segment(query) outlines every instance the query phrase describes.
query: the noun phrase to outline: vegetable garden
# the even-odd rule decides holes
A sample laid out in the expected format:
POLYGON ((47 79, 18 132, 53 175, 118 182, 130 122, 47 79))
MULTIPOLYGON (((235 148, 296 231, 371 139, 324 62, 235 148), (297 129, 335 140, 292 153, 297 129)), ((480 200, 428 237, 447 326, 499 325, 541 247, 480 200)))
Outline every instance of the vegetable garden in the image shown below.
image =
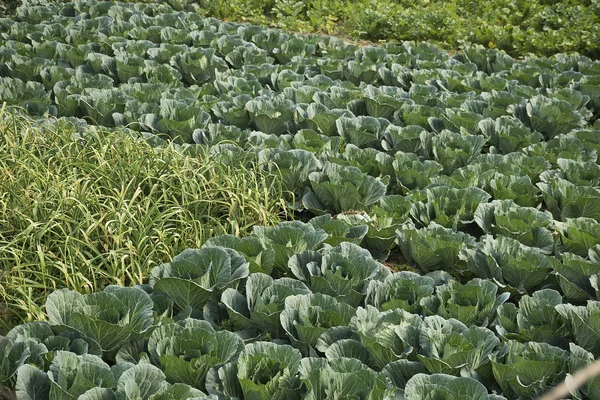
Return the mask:
MULTIPOLYGON (((93 293, 81 293, 59 286, 45 300, 46 319, 14 326, 0 341, 0 381, 23 399, 377 399, 533 399, 600 357, 600 168, 597 156, 600 146, 600 62, 584 56, 560 54, 547 58, 514 59, 504 52, 473 45, 451 55, 426 42, 360 47, 332 37, 292 34, 253 25, 224 22, 164 5, 78 0, 55 5, 30 3, 19 8, 17 18, 0 20, 0 99, 10 108, 22 107, 40 128, 59 122, 73 125, 74 141, 85 147, 94 134, 124 133, 159 152, 174 148, 189 158, 207 157, 225 166, 259 167, 268 177, 276 176, 284 190, 282 201, 296 219, 254 228, 246 235, 219 234, 142 273, 147 281, 140 285, 110 286, 93 293)), ((573 399, 600 399, 599 376, 571 393, 573 399)))

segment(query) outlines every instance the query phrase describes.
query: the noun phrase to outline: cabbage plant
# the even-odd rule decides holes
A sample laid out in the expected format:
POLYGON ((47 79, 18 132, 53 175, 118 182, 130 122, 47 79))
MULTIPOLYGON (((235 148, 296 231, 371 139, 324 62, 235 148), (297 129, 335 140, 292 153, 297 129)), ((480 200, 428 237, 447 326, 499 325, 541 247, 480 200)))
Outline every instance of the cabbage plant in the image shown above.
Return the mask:
MULTIPOLYGON (((582 303, 588 300, 600 300, 598 297, 598 288, 597 283, 600 276, 600 260, 592 256, 590 260, 573 253, 566 252, 561 254, 561 263, 557 263, 553 267, 559 282, 560 287, 563 294, 568 300, 577 304, 582 303)), ((595 247, 600 250, 600 245, 595 247)))
POLYGON ((422 321, 421 317, 400 309, 381 311, 372 306, 366 306, 366 308, 359 307, 350 322, 350 327, 353 332, 358 335, 358 339, 367 352, 368 357, 366 363, 379 372, 390 363, 402 359, 407 359, 414 356, 419 346, 419 338, 421 333, 422 321))
POLYGON ((303 354, 309 356, 316 355, 315 346, 319 337, 329 329, 339 326, 348 326, 352 317, 355 313, 355 308, 343 302, 338 302, 334 297, 319 293, 311 294, 290 296, 285 299, 285 307, 280 316, 281 325, 287 334, 293 346, 301 350, 303 354))
POLYGON ((484 368, 489 361, 488 357, 500 345, 500 341, 491 330, 483 327, 473 326, 468 327, 459 321, 452 318, 446 319, 436 316, 425 317, 421 326, 419 348, 417 357, 425 366, 429 372, 433 374, 440 373, 467 376, 484 380, 485 374, 484 368))
POLYGON ((85 295, 66 289, 56 290, 48 296, 46 303, 46 311, 48 315, 48 320, 51 325, 63 325, 74 330, 98 343, 102 349, 103 353, 110 353, 116 351, 124 342, 138 338, 147 332, 154 325, 153 314, 153 303, 149 295, 139 288, 133 287, 121 287, 112 285, 107 287, 101 292, 85 295))
POLYGON ((290 296, 311 293, 310 289, 303 283, 295 279, 285 278, 274 279, 268 275, 260 273, 253 273, 246 279, 246 297, 236 290, 231 288, 224 291, 221 297, 221 301, 226 308, 234 329, 255 329, 261 332, 266 332, 277 338, 283 337, 286 333, 282 330, 279 317, 285 306, 285 299, 290 296))
POLYGON ((508 292, 497 295, 498 287, 492 281, 475 278, 464 284, 451 280, 447 283, 436 287, 436 294, 423 298, 420 302, 425 312, 430 315, 439 315, 447 319, 452 318, 456 319, 469 326, 473 325, 486 327, 492 323, 495 316, 496 310, 500 305, 507 301, 510 296, 508 292))
POLYGON ((495 235, 501 235, 515 239, 525 245, 535 247, 542 249, 544 253, 551 254, 554 249, 554 239, 553 234, 550 229, 554 221, 551 214, 547 211, 543 212, 531 207, 521 207, 517 205, 511 200, 495 200, 489 203, 480 203, 474 215, 475 221, 485 233, 495 235))
POLYGON ((524 245, 514 239, 500 235, 495 239, 490 235, 485 235, 476 248, 461 250, 460 259, 465 261, 469 269, 479 278, 490 279, 499 286, 507 290, 522 293, 529 293, 547 283, 553 282, 553 278, 550 273, 555 265, 561 262, 555 258, 544 254, 539 249, 524 245))
POLYGON ((296 278, 305 283, 315 293, 322 293, 333 297, 340 301, 355 307, 363 302, 368 282, 372 280, 380 280, 390 275, 390 271, 382 264, 374 260, 368 250, 363 249, 354 243, 342 242, 338 246, 324 248, 321 252, 305 251, 291 257, 289 263, 290 270, 296 278))
POLYGON ((408 271, 401 271, 392 274, 381 280, 371 280, 367 288, 365 303, 367 305, 371 305, 383 311, 389 310, 402 309, 408 312, 416 314, 420 314, 422 308, 420 300, 433 294, 434 290, 434 282, 433 278, 408 271))
POLYGON ((595 301, 589 300, 585 306, 577 306, 569 303, 557 305, 556 309, 560 315, 561 319, 565 321, 569 330, 573 335, 577 344, 586 350, 596 354, 600 351, 600 301, 595 301))
POLYGON ((299 369, 302 356, 298 350, 288 345, 278 344, 271 342, 257 342, 246 345, 238 360, 212 369, 208 374, 206 386, 208 392, 221 398, 238 398, 264 400, 273 399, 300 399, 303 392, 302 384, 299 375, 299 369))
POLYGON ((470 187, 463 189, 459 189, 446 186, 433 186, 425 190, 427 198, 427 203, 419 202, 414 203, 410 213, 416 220, 421 222, 426 226, 433 222, 447 228, 451 228, 455 231, 462 229, 474 222, 474 215, 479 205, 487 202, 491 196, 483 190, 476 187, 470 187))
POLYGON ((408 261, 416 264, 422 271, 427 272, 440 269, 456 272, 459 272, 466 267, 459 259, 459 253, 466 248, 470 248, 475 245, 476 239, 472 236, 464 232, 455 232, 432 221, 427 228, 418 229, 412 224, 406 224, 402 226, 397 230, 398 238, 398 243, 403 255, 408 261))
POLYGON ((206 375, 211 367, 229 362, 236 358, 244 350, 244 344, 241 338, 228 331, 215 331, 207 321, 188 318, 169 324, 163 325, 154 330, 148 339, 148 351, 151 362, 160 368, 170 383, 183 383, 204 391, 206 375))
POLYGON ((309 174, 310 188, 306 189, 302 199, 304 207, 318 214, 322 214, 332 211, 336 214, 348 210, 363 210, 375 203, 386 194, 386 185, 379 179, 364 174, 356 167, 326 163, 321 171, 316 171, 309 174))
POLYGON ((513 303, 506 303, 499 306, 497 310, 496 330, 502 338, 518 341, 523 343, 532 342, 542 342, 565 348, 569 332, 556 309, 563 301, 561 294, 553 289, 543 289, 535 292, 530 296, 525 295, 519 300, 518 307, 513 303))
POLYGON ((277 274, 284 275, 288 272, 288 263, 291 257, 296 254, 306 250, 318 250, 327 238, 327 234, 321 229, 317 229, 312 225, 303 223, 299 221, 285 221, 273 227, 254 226, 253 233, 261 242, 266 247, 271 246, 274 251, 274 266, 277 274))
POLYGON ((173 258, 171 262, 154 267, 150 273, 150 284, 156 292, 162 292, 171 298, 180 310, 190 307, 201 311, 214 292, 217 300, 225 289, 231 287, 236 288, 240 281, 249 275, 249 264, 244 257, 231 248, 216 247, 204 247, 200 249, 187 249, 173 258))
POLYGON ((546 182, 541 182, 536 185, 541 189, 544 202, 547 208, 553 215, 556 220, 560 221, 564 221, 568 218, 572 218, 585 217, 594 219, 600 222, 600 190, 593 187, 576 185, 566 180, 559 178, 553 178, 546 182))
POLYGON ((525 343, 509 340, 504 346, 490 356, 494 378, 502 389, 503 394, 511 398, 518 399, 535 398, 545 392, 549 386, 553 386, 561 382, 564 378, 567 370, 568 352, 560 348, 544 343, 529 342, 525 343))

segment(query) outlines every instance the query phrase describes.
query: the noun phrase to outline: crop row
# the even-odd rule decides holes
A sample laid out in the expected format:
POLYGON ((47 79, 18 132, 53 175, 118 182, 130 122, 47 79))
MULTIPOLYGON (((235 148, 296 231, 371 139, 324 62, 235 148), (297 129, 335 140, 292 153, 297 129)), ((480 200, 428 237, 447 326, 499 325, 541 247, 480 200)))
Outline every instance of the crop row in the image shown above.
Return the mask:
MULTIPOLYGON (((126 288, 111 286, 99 293, 83 295, 65 289, 53 292, 45 303, 49 322, 35 322, 15 327, 3 340, 3 379, 16 376, 17 395, 37 395, 53 398, 120 398, 199 398, 206 392, 218 398, 326 398, 343 395, 375 399, 393 398, 400 393, 411 399, 429 398, 425 387, 435 384, 436 393, 469 396, 474 399, 502 399, 500 395, 488 395, 488 390, 502 393, 509 398, 532 398, 573 371, 592 362, 600 349, 597 321, 600 315, 600 301, 589 301, 585 307, 564 303, 560 293, 552 289, 538 290, 514 303, 505 302, 511 297, 500 284, 476 278, 462 284, 442 271, 421 275, 408 271, 393 273, 359 246, 341 240, 314 225, 297 222, 283 222, 273 228, 257 227, 252 235, 242 239, 229 235, 214 237, 200 249, 188 249, 168 263, 153 268, 148 285, 126 288), (276 279, 257 270, 271 270, 276 279)), ((600 379, 594 379, 582 389, 584 394, 594 399, 600 389, 600 379)))

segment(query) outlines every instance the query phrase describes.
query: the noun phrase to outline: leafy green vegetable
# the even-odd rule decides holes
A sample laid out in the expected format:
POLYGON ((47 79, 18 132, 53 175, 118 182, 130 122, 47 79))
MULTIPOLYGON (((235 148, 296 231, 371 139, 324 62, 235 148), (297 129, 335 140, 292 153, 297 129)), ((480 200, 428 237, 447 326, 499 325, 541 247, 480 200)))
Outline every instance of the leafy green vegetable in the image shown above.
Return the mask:
POLYGON ((519 300, 518 307, 512 303, 506 303, 498 307, 498 312, 496 329, 503 338, 514 340, 524 343, 531 342, 542 342, 563 348, 569 333, 555 308, 563 302, 561 294, 553 289, 543 289, 534 292, 532 296, 525 295, 519 300))
POLYGON ((436 316, 431 316, 424 319, 421 329, 420 338, 420 346, 418 358, 431 374, 441 373, 455 375, 478 377, 477 371, 490 361, 488 357, 500 344, 500 340, 487 328, 472 326, 468 327, 454 318, 446 319, 436 316))
POLYGON ((385 195, 386 185, 380 180, 364 174, 356 167, 347 167, 334 164, 326 163, 321 171, 316 171, 308 175, 311 187, 307 188, 302 198, 303 206, 317 213, 324 213, 329 210, 337 214, 343 211, 354 210, 362 210, 375 203, 385 195))
POLYGON ((298 373, 302 357, 299 351, 288 345, 277 344, 272 342, 257 342, 246 345, 237 362, 226 364, 210 371, 206 384, 208 392, 220 397, 254 399, 266 400, 271 399, 299 399, 302 392, 298 373))
POLYGON ((485 233, 495 235, 501 235, 515 239, 525 245, 540 248, 547 254, 551 254, 554 249, 554 240, 552 232, 549 229, 553 223, 552 215, 548 212, 543 212, 531 207, 521 207, 517 205, 511 200, 495 200, 489 203, 480 203, 474 215, 475 220, 485 233))
POLYGON ((432 222, 427 228, 416 229, 414 225, 408 224, 404 225, 397 231, 398 235, 398 243, 405 258, 409 261, 415 263, 425 272, 441 269, 454 272, 459 272, 466 267, 459 260, 459 254, 463 249, 471 247, 475 245, 476 239, 468 234, 463 232, 456 232, 432 222))
POLYGON ((422 321, 420 317, 400 309, 390 310, 382 312, 371 306, 365 308, 359 307, 355 315, 351 318, 350 326, 353 332, 357 333, 360 341, 368 353, 368 364, 378 371, 390 363, 410 356, 416 351, 419 345, 419 338, 422 321))
POLYGON ((380 280, 390 275, 390 271, 383 265, 372 259, 369 251, 361 248, 357 245, 347 242, 342 242, 337 246, 323 249, 321 253, 313 251, 306 251, 298 253, 290 258, 289 265, 291 271, 297 279, 306 283, 309 288, 315 293, 322 293, 333 297, 340 301, 355 307, 362 304, 368 283, 371 279, 380 280))
POLYGON ((446 228, 451 228, 456 231, 475 221, 474 216, 479 206, 485 204, 491 196, 483 190, 476 187, 471 187, 464 189, 457 189, 446 186, 434 186, 425 190, 427 198, 427 203, 420 202, 414 203, 410 213, 416 220, 421 222, 426 226, 434 222, 446 228))
POLYGON ((339 302, 334 297, 319 293, 311 294, 290 296, 285 299, 285 307, 280 316, 281 324, 288 336, 293 346, 300 349, 304 355, 317 355, 314 349, 320 335, 327 331, 328 329, 339 326, 348 326, 352 317, 355 313, 355 308, 345 303, 339 302))
POLYGON ((410 399, 421 400, 432 398, 435 396, 441 399, 456 400, 464 398, 480 400, 501 400, 506 398, 500 396, 488 394, 487 390, 484 385, 474 379, 465 377, 457 377, 445 374, 437 374, 427 375, 422 373, 418 373, 411 378, 406 384, 405 396, 410 399))
POLYGON ((49 323, 53 325, 64 325, 97 342, 101 347, 103 352, 114 352, 124 341, 135 339, 152 327, 154 321, 152 313, 153 303, 149 296, 143 290, 133 287, 129 288, 114 286, 109 286, 102 292, 84 295, 66 289, 58 290, 49 295, 46 304, 49 323))
POLYGON ((416 314, 420 314, 422 308, 420 300, 433 294, 434 290, 434 281, 431 277, 419 275, 413 272, 405 271, 401 271, 390 275, 383 280, 371 280, 368 286, 365 301, 366 305, 371 305, 382 311, 400 309, 416 314))
POLYGON ((204 247, 200 249, 187 249, 173 258, 170 263, 162 264, 152 269, 150 275, 150 284, 155 291, 164 293, 170 297, 181 310, 189 307, 200 311, 208 301, 212 293, 219 294, 229 287, 237 287, 240 280, 248 276, 249 272, 249 263, 236 250, 220 247, 204 247))
POLYGON ((206 375, 211 367, 229 362, 239 355, 244 350, 244 343, 239 337, 228 331, 215 331, 208 322, 194 319, 185 319, 172 324, 163 325, 154 330, 148 340, 148 351, 151 361, 162 369, 169 383, 184 383, 201 390, 204 389, 206 375))
POLYGON ((280 278, 275 280, 269 276, 261 273, 250 274, 246 282, 246 298, 232 287, 224 291, 221 300, 226 308, 230 319, 233 323, 233 327, 239 329, 257 329, 263 332, 268 332, 277 338, 281 337, 285 334, 281 327, 279 317, 284 308, 285 299, 290 296, 311 293, 310 289, 303 283, 295 279, 287 278, 280 278))
POLYGON ((524 343, 509 340, 501 349, 490 356, 494 377, 502 389, 504 394, 512 398, 533 398, 541 394, 550 386, 554 385, 563 380, 567 368, 568 352, 564 350, 545 343, 528 342, 524 343))
POLYGON ((446 284, 436 287, 436 294, 423 298, 420 302, 425 312, 430 315, 439 315, 446 319, 453 318, 469 326, 473 325, 486 327, 492 323, 495 316, 496 309, 502 304, 507 301, 509 297, 509 293, 503 293, 497 296, 498 287, 492 281, 475 278, 464 284, 461 284, 455 280, 451 280, 446 284))
POLYGON ((556 306, 556 309, 567 325, 569 330, 573 334, 578 345, 591 352, 597 354, 600 350, 600 302, 589 300, 586 306, 577 306, 570 304, 561 304, 556 306))
POLYGON ((554 257, 545 256, 538 248, 526 246, 514 239, 500 235, 495 239, 489 235, 485 235, 477 248, 466 249, 460 252, 460 259, 465 261, 469 269, 477 276, 484 279, 490 279, 504 289, 521 293, 528 293, 546 283, 552 281, 550 274, 552 267, 560 262, 554 257))

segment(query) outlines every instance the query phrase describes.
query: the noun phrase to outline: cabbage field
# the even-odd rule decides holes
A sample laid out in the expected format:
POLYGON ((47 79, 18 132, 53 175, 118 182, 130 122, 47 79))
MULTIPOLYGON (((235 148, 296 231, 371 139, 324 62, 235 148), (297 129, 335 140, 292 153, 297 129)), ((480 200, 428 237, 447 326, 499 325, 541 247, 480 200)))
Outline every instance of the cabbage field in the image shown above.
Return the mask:
MULTIPOLYGON (((47 320, 18 325, 0 338, 0 382, 23 399, 287 399, 534 399, 600 356, 600 62, 577 54, 558 54, 552 57, 515 59, 503 52, 473 44, 452 55, 428 43, 393 43, 363 47, 333 37, 294 34, 253 25, 224 22, 162 4, 77 0, 67 3, 20 6, 17 17, 0 19, 0 101, 11 107, 22 107, 39 125, 50 124, 55 116, 73 122, 82 145, 94 125, 123 131, 156 147, 157 153, 170 141, 189 158, 206 151, 226 166, 242 159, 280 177, 285 193, 284 201, 296 217, 273 226, 255 226, 249 236, 219 235, 149 270, 147 284, 126 287, 109 285, 102 292, 83 294, 60 287, 46 298, 47 320)), ((572 399, 600 399, 600 376, 571 391, 572 399)))

